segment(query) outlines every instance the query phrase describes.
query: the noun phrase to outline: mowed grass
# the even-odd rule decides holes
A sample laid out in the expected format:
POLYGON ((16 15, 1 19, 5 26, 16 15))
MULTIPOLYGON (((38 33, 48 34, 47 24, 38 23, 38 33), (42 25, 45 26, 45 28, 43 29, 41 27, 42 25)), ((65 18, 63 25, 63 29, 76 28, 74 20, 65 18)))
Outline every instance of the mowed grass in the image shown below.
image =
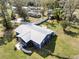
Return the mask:
MULTIPOLYGON (((40 50, 34 49, 33 53, 31 55, 25 54, 21 51, 16 51, 15 52, 14 47, 16 43, 16 39, 14 39, 16 38, 12 39, 12 41, 5 43, 7 44, 0 45, 0 59, 65 59, 65 57, 72 57, 76 55, 79 55, 79 35, 74 34, 76 35, 75 36, 71 36, 71 34, 69 35, 64 33, 62 29, 62 26, 61 25, 57 23, 52 23, 54 24, 48 22, 43 24, 41 24, 47 26, 48 28, 56 32, 57 36, 58 36, 55 42, 54 41, 55 44, 52 43, 53 39, 46 47, 46 50, 47 48, 46 52, 45 49, 40 50), (48 54, 47 51, 48 50, 51 51, 52 55, 48 54), (51 27, 50 23, 51 24, 53 25, 51 27)), ((75 32, 79 32, 79 29, 70 29, 73 30, 75 32)), ((0 27, 1 30, 3 28, 1 27, 0 27)))

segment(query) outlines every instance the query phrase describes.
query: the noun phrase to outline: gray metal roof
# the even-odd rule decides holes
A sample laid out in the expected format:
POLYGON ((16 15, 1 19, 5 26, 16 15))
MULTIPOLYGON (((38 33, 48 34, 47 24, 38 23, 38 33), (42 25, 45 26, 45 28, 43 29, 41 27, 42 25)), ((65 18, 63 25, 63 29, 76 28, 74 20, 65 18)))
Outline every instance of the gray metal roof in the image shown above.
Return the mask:
POLYGON ((20 37, 26 42, 26 43, 31 40, 39 44, 41 44, 41 43, 47 35, 53 32, 54 31, 44 28, 43 28, 39 26, 32 24, 25 24, 21 25, 17 28, 16 27, 15 32, 21 33, 17 36, 20 37))

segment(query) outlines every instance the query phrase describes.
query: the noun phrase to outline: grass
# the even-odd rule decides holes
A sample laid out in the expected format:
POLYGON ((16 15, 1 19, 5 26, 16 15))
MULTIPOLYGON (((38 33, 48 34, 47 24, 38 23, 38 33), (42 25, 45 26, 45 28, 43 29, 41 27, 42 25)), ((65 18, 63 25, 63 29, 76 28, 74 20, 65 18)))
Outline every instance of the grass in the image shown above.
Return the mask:
MULTIPOLYGON (((72 57, 76 55, 79 55, 79 35, 75 36, 77 37, 71 37, 73 36, 64 33, 62 29, 62 26, 59 24, 55 22, 53 22, 53 24, 48 22, 41 25, 45 25, 50 29, 56 32, 58 36, 59 37, 57 37, 55 42, 53 42, 54 40, 50 42, 47 46, 45 46, 46 49, 39 50, 35 49, 34 49, 32 54, 31 55, 25 54, 21 51, 14 51, 14 47, 16 43, 15 37, 13 40, 12 38, 12 41, 5 43, 7 44, 0 45, 0 59, 66 59, 66 57, 72 57), (48 54, 48 50, 49 52, 50 50, 52 55, 48 54)), ((75 32, 79 32, 79 29, 70 29, 73 30, 75 32)), ((0 26, 0 33, 1 32, 3 31, 1 29, 4 27, 0 26)), ((2 39, 1 37, 0 41, 2 39)))

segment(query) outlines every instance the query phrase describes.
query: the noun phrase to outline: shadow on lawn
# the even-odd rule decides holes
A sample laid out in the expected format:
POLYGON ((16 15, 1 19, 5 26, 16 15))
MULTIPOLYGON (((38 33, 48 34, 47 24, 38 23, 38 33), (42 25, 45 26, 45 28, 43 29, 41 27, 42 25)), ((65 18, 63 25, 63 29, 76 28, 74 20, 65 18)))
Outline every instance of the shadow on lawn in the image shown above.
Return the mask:
POLYGON ((7 43, 12 41, 13 35, 13 34, 12 30, 7 30, 9 31, 4 31, 3 37, 0 37, 0 47, 2 45, 6 45, 7 43))
POLYGON ((79 30, 79 27, 75 26, 71 26, 72 28, 77 29, 79 30))
POLYGON ((64 31, 64 33, 73 37, 77 37, 79 35, 79 31, 78 33, 76 32, 68 31, 64 31))
MULTIPOLYGON (((51 56, 53 56, 60 59, 69 59, 69 57, 65 56, 64 57, 56 55, 53 54, 55 49, 57 36, 54 36, 53 38, 49 43, 44 46, 44 48, 40 49, 33 49, 32 47, 32 51, 35 52, 44 58, 45 58, 50 55, 51 56)), ((31 54, 30 53, 30 55, 31 55, 31 54)))
MULTIPOLYGON (((69 58, 65 56, 65 57, 60 56, 56 55, 53 54, 55 49, 57 36, 54 36, 50 42, 43 47, 45 48, 40 49, 36 49, 32 48, 31 51, 35 52, 44 58, 45 58, 50 55, 53 56, 57 57, 55 58, 64 59, 69 59, 69 58)), ((31 54, 30 53, 30 55, 31 55, 31 54)))
POLYGON ((0 37, 0 46, 1 46, 6 44, 4 39, 2 38, 4 37, 0 37))
POLYGON ((45 44, 44 48, 40 49, 36 49, 35 52, 39 54, 41 56, 45 58, 46 57, 49 55, 51 54, 49 53, 54 53, 56 42, 57 36, 54 36, 51 41, 47 44, 45 44))
POLYGON ((54 56, 60 59, 70 59, 70 57, 64 56, 64 57, 56 55, 52 55, 50 56, 54 56))
POLYGON ((56 26, 53 22, 51 23, 47 22, 47 25, 51 25, 52 27, 56 27, 56 26))

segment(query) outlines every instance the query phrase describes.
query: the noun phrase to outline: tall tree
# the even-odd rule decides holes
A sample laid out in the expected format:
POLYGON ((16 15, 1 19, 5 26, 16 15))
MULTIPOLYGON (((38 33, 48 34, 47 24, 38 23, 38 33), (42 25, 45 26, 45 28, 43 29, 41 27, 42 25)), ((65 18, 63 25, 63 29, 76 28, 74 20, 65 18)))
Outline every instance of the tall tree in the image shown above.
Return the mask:
POLYGON ((7 7, 8 1, 6 0, 0 0, 1 7, 1 11, 3 15, 4 21, 3 19, 3 24, 6 29, 11 29, 12 27, 11 21, 10 23, 11 18, 8 12, 7 7))
POLYGON ((64 30, 68 27, 70 27, 77 22, 75 21, 79 19, 75 18, 73 14, 75 10, 76 10, 79 5, 79 2, 78 4, 79 0, 60 0, 61 2, 60 6, 61 5, 62 6, 64 17, 63 16, 64 20, 63 25, 64 26, 64 30))
POLYGON ((17 13, 22 17, 23 17, 26 22, 27 13, 28 12, 21 7, 26 6, 26 0, 14 0, 14 4, 16 7, 17 13))

